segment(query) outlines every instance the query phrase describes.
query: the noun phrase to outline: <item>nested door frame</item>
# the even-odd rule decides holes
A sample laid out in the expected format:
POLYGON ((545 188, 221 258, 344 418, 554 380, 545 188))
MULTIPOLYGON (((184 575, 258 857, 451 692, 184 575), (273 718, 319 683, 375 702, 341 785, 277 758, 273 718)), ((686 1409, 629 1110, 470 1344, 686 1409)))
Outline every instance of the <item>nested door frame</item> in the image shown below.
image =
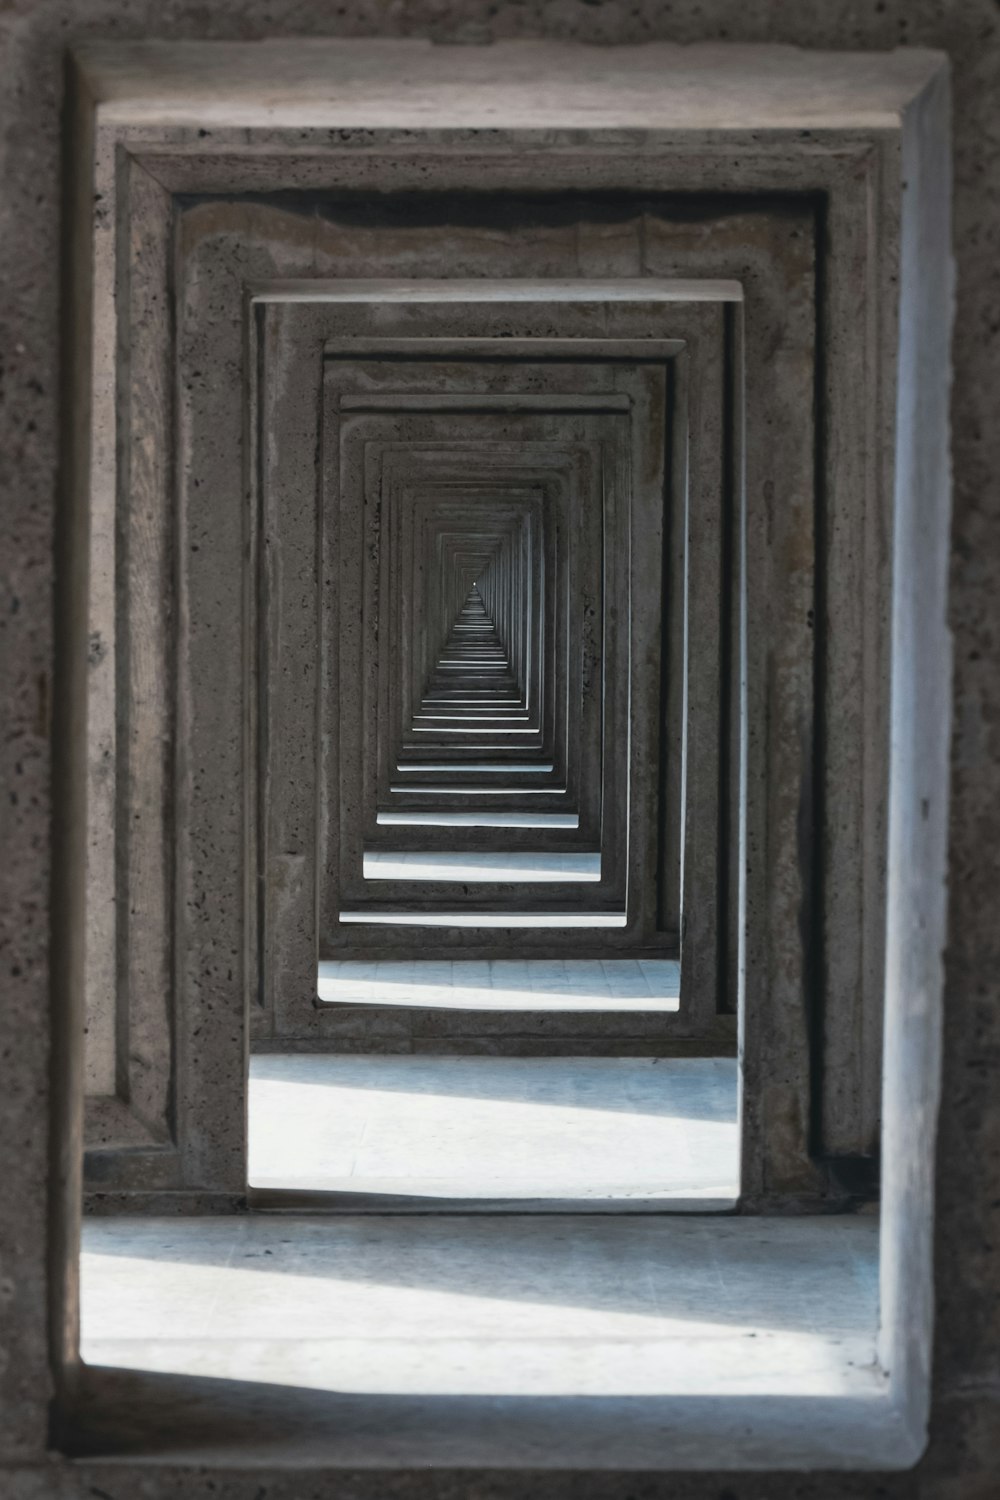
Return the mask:
MULTIPOLYGON (((932 1324, 934 1141, 939 1087, 950 651, 945 617, 949 499, 950 174, 947 59, 908 48, 877 56, 740 48, 724 62, 719 48, 609 49, 595 71, 590 50, 526 46, 512 69, 506 48, 491 48, 485 75, 459 52, 450 66, 477 86, 440 91, 440 60, 425 46, 291 41, 249 48, 199 43, 197 82, 168 44, 97 47, 73 61, 70 101, 68 333, 69 384, 62 470, 61 721, 76 731, 91 708, 90 765, 68 745, 58 781, 51 1089, 52 1181, 47 1185, 51 1368, 30 1393, 42 1411, 54 1378, 65 1407, 78 1361, 79 1144, 83 1120, 85 977, 92 997, 94 1129, 132 1148, 97 1153, 105 1184, 238 1207, 244 1178, 242 1100, 248 963, 243 809, 193 849, 185 819, 201 830, 206 723, 192 724, 173 691, 173 664, 206 580, 177 598, 174 562, 198 538, 178 524, 174 434, 197 394, 175 388, 172 299, 175 233, 187 195, 471 189, 815 195, 820 256, 820 579, 813 622, 821 666, 814 704, 823 751, 781 902, 756 911, 746 886, 737 916, 746 976, 744 1058, 772 1041, 759 1023, 807 888, 818 924, 815 985, 786 984, 783 1001, 808 999, 819 1067, 808 1103, 817 1148, 845 1156, 871 1147, 878 1127, 881 1022, 886 1021, 880 1359, 906 1432, 886 1463, 914 1463, 926 1435, 932 1324), (193 1138, 187 1106, 215 1090, 227 1106, 207 1137, 193 1138), (297 87, 272 93, 276 57, 297 87)), ((768 895, 775 827, 790 859, 797 808, 768 823, 766 743, 749 722, 740 836, 756 886, 768 895)), ((754 494, 748 465, 748 511, 745 574, 767 563, 773 498, 754 494)), ((214 315, 236 338, 226 375, 243 409, 242 289, 229 281, 214 315)), ((242 585, 223 581, 218 651, 227 663, 243 652, 242 585)), ((582 275, 607 275, 614 233, 580 243, 582 275)), ((685 274, 651 235, 632 274, 685 274)), ((739 274, 745 290, 766 285, 760 245, 750 235, 739 274)), ((300 216, 296 276, 318 274, 313 234, 300 216)), ((749 1205, 789 1199, 779 1179, 746 1184, 749 1205)), ((221 478, 239 555, 244 501, 221 478)), ((747 641, 746 674, 760 674, 762 643, 747 641)))
MULTIPOLYGON (((690 233, 682 245, 647 236, 648 268, 739 281, 745 312, 745 369, 771 390, 801 393, 818 379, 822 431, 814 441, 811 416, 755 434, 745 446, 746 520, 737 544, 746 593, 731 614, 748 708, 732 751, 743 794, 733 820, 730 926, 744 1000, 741 1054, 746 1077, 759 1080, 742 1110, 746 1204, 814 1198, 824 1190, 811 1158, 865 1149, 876 1127, 881 988, 871 984, 881 949, 869 921, 882 902, 879 826, 867 817, 885 769, 884 701, 868 691, 888 660, 879 589, 888 558, 843 540, 877 526, 889 467, 863 439, 879 406, 880 329, 870 315, 885 271, 865 184, 876 166, 870 147, 841 141, 791 163, 762 146, 713 182, 705 214, 724 212, 736 222, 736 249, 690 233), (831 599, 856 599, 868 634, 842 642, 821 627, 831 599), (823 243, 821 365, 816 368, 815 239, 823 243), (734 206, 721 193, 764 183, 787 195, 734 206), (760 599, 761 631, 737 631, 750 594, 760 599), (859 868, 875 891, 849 921, 843 902, 857 899, 859 868), (784 324, 800 335, 776 346, 769 331, 784 324), (836 818, 823 790, 837 779, 836 818), (822 501, 818 528, 813 483, 819 475, 822 501), (824 564, 819 585, 813 574, 818 545, 824 564), (845 774, 868 758, 871 774, 845 774), (827 712, 836 690, 841 713, 827 712)), ((136 224, 127 262, 119 265, 119 310, 132 352, 117 397, 121 548, 114 587, 119 671, 116 877, 122 890, 148 892, 138 912, 119 901, 114 941, 117 1007, 130 1039, 118 1075, 118 1099, 137 1129, 132 1152, 95 1154, 95 1181, 128 1189, 186 1188, 240 1196, 245 1182, 246 1017, 257 989, 252 798, 245 754, 255 709, 233 664, 246 661, 254 569, 218 571, 219 558, 243 558, 248 526, 245 477, 256 461, 256 432, 246 426, 248 300, 255 285, 316 272, 316 246, 297 235, 252 234, 264 211, 236 204, 230 232, 241 247, 236 275, 216 209, 239 184, 219 175, 216 151, 171 151, 169 131, 137 126, 117 169, 118 213, 136 224), (209 471, 190 467, 204 420, 212 370, 229 431, 239 432, 246 464, 221 445, 209 471), (178 288, 180 326, 196 302, 204 311, 184 351, 172 348, 167 289, 178 288), (186 278, 186 263, 214 239, 215 267, 186 278), (194 679, 190 651, 202 653, 194 679)), ((487 170, 497 191, 655 193, 697 180, 692 159, 655 134, 636 152, 585 139, 555 156, 506 155, 493 141, 456 159, 429 144, 426 154, 365 153, 364 185, 475 191, 487 170)), ((329 191, 354 190, 360 162, 348 149, 322 153, 329 191)), ((305 174, 316 187, 316 157, 298 160, 291 142, 286 156, 269 167, 286 189, 305 174)))

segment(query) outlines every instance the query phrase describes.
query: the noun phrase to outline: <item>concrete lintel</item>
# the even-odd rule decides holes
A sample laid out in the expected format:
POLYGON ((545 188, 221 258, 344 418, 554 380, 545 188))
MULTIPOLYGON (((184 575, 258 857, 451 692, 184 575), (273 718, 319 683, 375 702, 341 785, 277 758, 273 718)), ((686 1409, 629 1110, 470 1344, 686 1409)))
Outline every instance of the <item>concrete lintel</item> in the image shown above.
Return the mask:
POLYGON ((312 127, 426 130, 447 129, 543 129, 713 131, 896 129, 908 101, 921 91, 942 62, 939 53, 913 48, 867 53, 808 51, 788 46, 652 44, 606 48, 539 40, 442 49, 430 41, 308 38, 237 42, 147 42, 93 44, 77 53, 103 123, 194 124, 201 128, 312 127))

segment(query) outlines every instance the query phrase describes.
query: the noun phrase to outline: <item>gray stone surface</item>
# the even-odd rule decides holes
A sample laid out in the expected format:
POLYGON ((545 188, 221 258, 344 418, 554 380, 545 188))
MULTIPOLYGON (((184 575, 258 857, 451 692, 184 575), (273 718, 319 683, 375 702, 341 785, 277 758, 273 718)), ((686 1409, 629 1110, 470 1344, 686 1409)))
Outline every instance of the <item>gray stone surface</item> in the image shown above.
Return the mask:
MULTIPOLYGON (((100 0, 83 8, 58 0, 40 0, 4 10, 3 205, 4 362, 8 367, 3 400, 5 782, 15 793, 3 803, 4 984, 2 1120, 7 1200, 19 1209, 1 1222, 4 1283, 3 1453, 10 1457, 3 1490, 15 1500, 85 1496, 293 1500, 303 1495, 512 1496, 531 1491, 555 1497, 658 1495, 687 1500, 731 1494, 742 1500, 825 1500, 874 1495, 940 1500, 992 1497, 996 1489, 1000 1328, 996 1175, 1000 1149, 997 1065, 1000 928, 997 923, 1000 775, 995 706, 1000 558, 996 546, 1000 438, 994 416, 1000 361, 997 272, 1000 255, 1000 157, 996 101, 1000 80, 1000 40, 996 8, 986 0, 892 0, 863 12, 847 1, 776 9, 766 0, 705 4, 542 3, 496 8, 483 3, 348 6, 336 21, 309 4, 195 6, 187 3, 127 6, 100 0), (46 1422, 45 1253, 48 1058, 59 1048, 43 1023, 49 991, 49 717, 52 700, 52 530, 57 456, 59 193, 59 117, 63 48, 84 35, 255 36, 331 29, 347 34, 407 33, 475 43, 497 36, 541 32, 595 42, 726 39, 879 49, 907 42, 948 49, 955 66, 957 306, 953 402, 955 499, 949 609, 956 642, 949 834, 949 913, 941 1127, 938 1135, 934 1389, 930 1450, 917 1471, 899 1476, 609 1475, 372 1474, 302 1475, 99 1466, 78 1470, 40 1457, 46 1422)), ((57 882, 55 916, 61 922, 72 894, 57 882)), ((78 728, 62 704, 61 731, 78 728)), ((73 570, 64 566, 60 583, 63 599, 73 570)), ((59 1154, 53 1153, 52 1188, 58 1186, 59 1154)))

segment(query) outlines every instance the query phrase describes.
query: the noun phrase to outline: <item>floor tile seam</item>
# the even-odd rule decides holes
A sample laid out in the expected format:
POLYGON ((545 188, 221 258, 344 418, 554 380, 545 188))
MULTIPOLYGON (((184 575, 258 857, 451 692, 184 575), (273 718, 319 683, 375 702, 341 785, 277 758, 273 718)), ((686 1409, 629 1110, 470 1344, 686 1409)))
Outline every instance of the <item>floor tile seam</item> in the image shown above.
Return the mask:
MULTIPOLYGON (((236 1215, 193 1214, 188 1216, 149 1217, 142 1220, 141 1239, 148 1240, 159 1226, 221 1224, 259 1227, 264 1225, 291 1229, 297 1227, 316 1227, 328 1222, 314 1212, 292 1212, 276 1214, 258 1212, 236 1215)), ((769 1222, 784 1225, 787 1219, 752 1220, 726 1215, 727 1230, 720 1231, 719 1215, 714 1214, 682 1216, 665 1213, 657 1217, 658 1227, 664 1230, 678 1230, 682 1236, 694 1237, 698 1227, 710 1228, 714 1234, 722 1232, 730 1245, 742 1248, 737 1242, 752 1231, 741 1226, 769 1222), (711 1220, 702 1226, 701 1219, 711 1220)), ((376 1215, 369 1211, 352 1215, 349 1210, 330 1215, 330 1223, 335 1220, 338 1228, 354 1223, 359 1226, 376 1217, 407 1223, 418 1217, 425 1221, 447 1218, 452 1229, 459 1220, 469 1225, 481 1222, 484 1217, 482 1213, 455 1211, 445 1215, 432 1210, 420 1215, 391 1209, 387 1209, 376 1215)), ((612 1216, 582 1211, 578 1214, 562 1214, 558 1217, 570 1220, 578 1219, 608 1233, 607 1225, 612 1216)), ((108 1218, 90 1220, 86 1231, 96 1237, 108 1234, 124 1219, 108 1218)), ((536 1220, 544 1216, 531 1209, 522 1214, 502 1213, 505 1219, 536 1220)), ((650 1227, 650 1216, 643 1216, 645 1223, 650 1227)), ((829 1218, 824 1216, 822 1223, 829 1223, 829 1218)))
MULTIPOLYGON (((158 1333, 139 1336, 115 1335, 88 1337, 81 1341, 81 1351, 91 1351, 104 1345, 170 1346, 202 1343, 212 1347, 222 1344, 286 1344, 292 1347, 310 1344, 412 1345, 419 1347, 437 1344, 510 1345, 524 1350, 537 1346, 578 1344, 589 1348, 598 1345, 691 1347, 701 1345, 720 1346, 750 1340, 779 1343, 808 1330, 798 1329, 778 1330, 759 1327, 745 1331, 662 1334, 648 1333, 618 1334, 608 1333, 504 1335, 489 1333, 384 1335, 366 1331, 349 1334, 230 1334, 219 1332, 184 1335, 158 1333)), ((858 1332, 844 1336, 871 1353, 872 1361, 859 1366, 848 1360, 845 1367, 861 1371, 879 1368, 875 1338, 858 1332)), ((815 1334, 830 1350, 843 1348, 843 1338, 815 1334)), ((87 1364, 87 1352, 82 1352, 82 1357, 87 1364)))

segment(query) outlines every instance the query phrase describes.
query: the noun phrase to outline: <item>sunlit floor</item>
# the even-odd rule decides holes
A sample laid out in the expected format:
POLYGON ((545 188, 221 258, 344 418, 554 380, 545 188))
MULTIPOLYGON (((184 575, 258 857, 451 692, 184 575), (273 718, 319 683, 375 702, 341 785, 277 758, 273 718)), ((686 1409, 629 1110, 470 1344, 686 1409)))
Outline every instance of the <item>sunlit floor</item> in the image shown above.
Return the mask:
POLYGON ((837 1462, 847 1440, 877 1453, 877 1432, 886 1419, 883 1381, 874 1364, 878 1229, 867 1218, 784 1219, 506 1215, 343 1216, 92 1220, 85 1224, 82 1268, 83 1356, 90 1365, 156 1372, 134 1389, 159 1409, 160 1444, 196 1447, 217 1399, 223 1431, 250 1451, 304 1443, 341 1462, 389 1461, 397 1449, 435 1463, 524 1461, 525 1440, 539 1467, 553 1461, 551 1444, 576 1422, 581 1462, 630 1467, 663 1460, 664 1436, 692 1467, 750 1461, 762 1441, 784 1443, 782 1464, 837 1462))
POLYGON ((876 1356, 878 1230, 874 1217, 758 1218, 704 1212, 731 1205, 737 1192, 736 1064, 730 1059, 255 1056, 250 1095, 250 1179, 290 1212, 186 1218, 102 1218, 85 1221, 82 1263, 82 1352, 86 1365, 78 1455, 160 1455, 191 1463, 572 1467, 639 1469, 880 1467, 900 1435, 876 1356))
POLYGON ((321 1001, 340 1004, 483 1011, 601 1012, 634 1013, 678 1012, 680 1005, 680 964, 674 959, 589 959, 577 960, 532 958, 520 960, 437 960, 321 961, 318 966, 317 994, 321 1001))
POLYGON ((498 1205, 601 1209, 731 1209, 738 1195, 737 1065, 734 1059, 510 1058, 475 1056, 325 1056, 269 1054, 251 1059, 249 1111, 249 1179, 256 1189, 336 1194, 335 1208, 420 1209, 446 1201, 485 1208, 498 1205))

